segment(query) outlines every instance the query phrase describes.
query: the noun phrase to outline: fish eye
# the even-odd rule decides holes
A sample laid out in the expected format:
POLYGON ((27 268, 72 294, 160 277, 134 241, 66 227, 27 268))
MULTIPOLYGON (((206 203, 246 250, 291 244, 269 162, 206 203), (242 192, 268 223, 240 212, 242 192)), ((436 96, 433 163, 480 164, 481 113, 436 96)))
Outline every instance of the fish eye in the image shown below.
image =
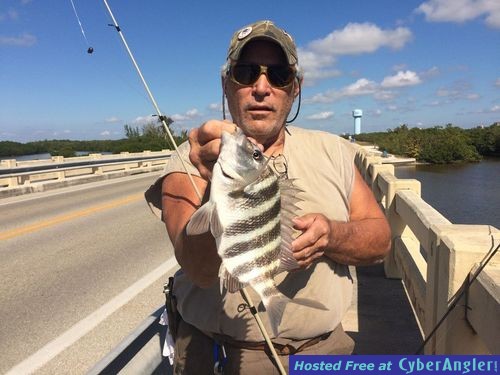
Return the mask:
POLYGON ((262 152, 260 150, 256 149, 254 149, 253 154, 253 156, 252 154, 254 160, 258 161, 262 159, 262 152))

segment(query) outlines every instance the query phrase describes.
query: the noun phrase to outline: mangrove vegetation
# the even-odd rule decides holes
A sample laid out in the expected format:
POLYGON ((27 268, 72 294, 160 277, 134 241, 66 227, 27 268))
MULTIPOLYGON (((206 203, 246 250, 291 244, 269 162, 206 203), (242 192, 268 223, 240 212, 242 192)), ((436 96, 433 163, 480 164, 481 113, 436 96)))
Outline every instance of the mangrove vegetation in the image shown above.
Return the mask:
POLYGON ((355 136, 356 141, 367 142, 377 145, 380 150, 396 155, 415 158, 419 162, 433 163, 437 164, 480 161, 483 156, 500 156, 500 122, 487 127, 479 127, 471 129, 465 129, 457 127, 451 124, 429 128, 410 128, 406 125, 402 125, 393 129, 389 129, 385 132, 364 133, 355 136))
MULTIPOLYGON (((173 149, 173 147, 168 139, 162 126, 157 123, 148 123, 141 128, 128 125, 124 126, 126 138, 115 140, 92 140, 88 141, 66 140, 46 140, 23 143, 8 141, 0 141, 0 157, 14 157, 22 155, 41 154, 48 153, 55 156, 73 157, 78 152, 86 151, 96 153, 104 152, 108 153, 133 152, 141 152, 145 150, 156 151, 160 151, 166 149, 173 149)), ((183 131, 179 134, 174 134, 174 139, 178 145, 187 139, 187 131, 183 131)), ((169 120, 166 124, 170 125, 173 121, 169 120)))

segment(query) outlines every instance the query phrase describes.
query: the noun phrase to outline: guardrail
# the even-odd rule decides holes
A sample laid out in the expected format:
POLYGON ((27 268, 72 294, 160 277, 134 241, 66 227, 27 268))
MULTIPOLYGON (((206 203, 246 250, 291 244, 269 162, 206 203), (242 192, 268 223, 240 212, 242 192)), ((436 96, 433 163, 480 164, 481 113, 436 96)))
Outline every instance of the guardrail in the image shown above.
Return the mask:
POLYGON ((14 159, 2 160, 0 164, 0 197, 16 195, 58 187, 88 182, 134 174, 161 170, 173 151, 163 150, 156 152, 146 151, 139 153, 130 153, 126 152, 113 155, 91 154, 87 156, 67 158, 60 156, 53 157, 49 160, 25 161, 18 161, 14 159))
POLYGON ((165 307, 161 307, 148 317, 128 336, 117 346, 88 371, 86 375, 111 374, 172 374, 172 368, 166 359, 162 357, 162 352, 165 336, 165 329, 161 329, 160 321, 160 316, 165 307))
MULTIPOLYGON (((371 187, 379 203, 383 206, 392 230, 392 249, 384 264, 387 278, 401 278, 424 337, 427 337, 446 312, 454 295, 465 286, 466 282, 483 259, 500 241, 500 233, 497 228, 489 225, 454 225, 420 197, 420 181, 410 179, 397 179, 394 175, 394 165, 382 164, 382 159, 360 148, 357 154, 356 163, 365 180, 371 187)), ((500 347, 500 254, 497 254, 465 293, 462 300, 447 318, 424 349, 425 354, 499 354, 500 347)))

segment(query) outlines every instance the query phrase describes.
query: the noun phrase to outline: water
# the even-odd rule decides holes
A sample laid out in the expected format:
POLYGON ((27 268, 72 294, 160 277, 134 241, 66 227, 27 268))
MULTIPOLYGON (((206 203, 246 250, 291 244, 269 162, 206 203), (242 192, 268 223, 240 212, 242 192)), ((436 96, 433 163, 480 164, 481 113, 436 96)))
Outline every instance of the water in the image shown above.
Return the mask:
POLYGON ((479 163, 452 165, 427 165, 405 166, 395 167, 395 177, 418 179, 421 183, 421 197, 454 224, 488 224, 500 229, 500 159, 485 159, 479 163))
POLYGON ((51 154, 47 153, 40 153, 42 154, 37 154, 25 155, 6 157, 2 157, 0 158, 1 160, 10 159, 15 159, 18 161, 37 160, 44 160, 51 159, 51 154))
MULTIPOLYGON (((38 160, 50 160, 52 156, 51 155, 50 153, 42 153, 38 154, 35 154, 25 155, 6 157, 0 157, 0 160, 12 159, 16 159, 17 161, 38 160)), ((92 153, 99 153, 103 155, 109 155, 113 153, 109 152, 102 152, 82 151, 75 151, 75 156, 86 156, 92 153)))

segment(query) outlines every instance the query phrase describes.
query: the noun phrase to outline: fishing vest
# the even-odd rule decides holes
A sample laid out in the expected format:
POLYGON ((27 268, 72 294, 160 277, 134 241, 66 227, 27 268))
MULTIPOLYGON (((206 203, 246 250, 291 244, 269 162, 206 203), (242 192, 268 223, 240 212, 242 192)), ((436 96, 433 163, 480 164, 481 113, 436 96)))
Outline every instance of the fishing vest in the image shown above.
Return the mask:
MULTIPOLYGON (((345 140, 333 134, 294 127, 288 127, 282 156, 276 158, 286 163, 275 167, 279 172, 287 174, 288 178, 296 179, 295 184, 304 191, 299 196, 304 200, 296 204, 300 207, 297 216, 309 213, 320 213, 332 220, 345 222, 349 220, 349 202, 354 180, 354 148, 345 140)), ((338 326, 351 304, 352 290, 352 280, 347 266, 339 264, 322 255, 309 269, 280 273, 275 278, 278 289, 289 298, 299 297, 319 301, 329 310, 321 310, 292 303, 286 306, 279 329, 279 334, 273 341, 286 344, 293 340, 305 340, 333 330, 338 326)), ((219 283, 215 283, 212 287, 205 289, 195 286, 181 270, 176 274, 174 289, 180 313, 184 320, 209 335, 214 334, 225 335, 240 341, 262 341, 262 335, 250 311, 246 308, 240 292, 232 294, 223 289, 221 294, 219 283)), ((146 199, 154 211, 161 218, 161 186, 163 178, 171 172, 185 172, 176 154, 172 156, 162 175, 146 193, 146 199)), ((189 144, 186 142, 180 146, 179 150, 191 173, 199 176, 198 170, 189 162, 189 144)), ((246 288, 259 312, 265 310, 258 295, 250 286, 246 288)), ((261 313, 260 316, 268 332, 272 332, 266 313, 261 313)))

